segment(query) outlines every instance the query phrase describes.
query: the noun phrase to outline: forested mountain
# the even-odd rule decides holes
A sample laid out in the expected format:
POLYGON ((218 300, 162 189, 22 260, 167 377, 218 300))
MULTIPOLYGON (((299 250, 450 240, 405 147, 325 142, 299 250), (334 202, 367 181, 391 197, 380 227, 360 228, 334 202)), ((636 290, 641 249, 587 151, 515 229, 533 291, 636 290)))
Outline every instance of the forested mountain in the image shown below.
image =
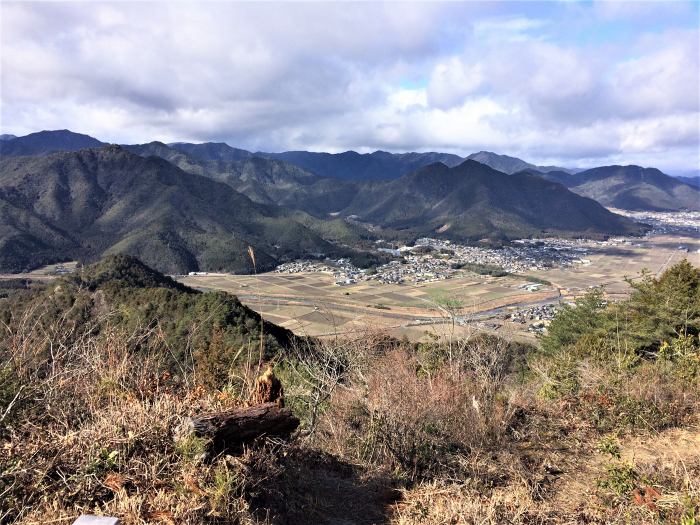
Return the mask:
POLYGON ((253 153, 242 149, 234 148, 225 143, 215 143, 211 142, 198 144, 178 142, 168 144, 172 148, 186 154, 191 157, 201 160, 222 161, 236 161, 246 159, 253 157, 253 153))
POLYGON ((14 271, 59 260, 76 259, 90 260, 111 253, 126 253, 135 255, 154 268, 171 273, 179 273, 198 269, 248 272, 253 269, 247 252, 248 245, 255 249, 258 269, 269 269, 280 261, 310 253, 330 253, 334 247, 283 209, 257 204, 225 184, 203 177, 186 173, 163 159, 135 155, 117 145, 71 153, 60 153, 42 157, 3 157, 0 161, 0 269, 14 271))
POLYGON ((54 131, 43 131, 23 136, 0 141, 0 155, 15 156, 44 155, 50 153, 61 151, 77 151, 84 148, 97 147, 104 145, 104 143, 94 138, 87 135, 72 132, 68 130, 58 130, 54 131))
POLYGON ((675 178, 686 184, 687 184, 696 188, 700 188, 700 176, 676 176, 673 178, 675 178))
POLYGON ((552 171, 559 171, 567 173, 573 171, 564 168, 553 166, 537 166, 518 158, 486 151, 479 151, 481 152, 471 154, 466 158, 484 164, 494 169, 507 174, 511 174, 525 170, 535 170, 544 173, 552 171))
POLYGON ((6 141, 11 140, 16 138, 18 137, 12 134, 0 134, 0 141, 6 141))
POLYGON ((648 211, 667 211, 690 210, 700 211, 700 188, 691 185, 665 174, 657 169, 631 165, 629 166, 607 166, 590 169, 571 175, 561 172, 551 172, 539 176, 559 182, 578 194, 595 199, 605 206, 629 210, 648 211))
POLYGON ((323 215, 346 206, 356 190, 352 183, 336 179, 319 177, 291 164, 279 160, 253 156, 237 160, 207 160, 191 156, 159 142, 153 142, 148 144, 124 146, 131 151, 142 156, 154 155, 165 159, 187 172, 208 177, 223 182, 257 202, 264 204, 274 204, 305 211, 315 215, 323 215))
POLYGON ((399 155, 384 152, 362 155, 352 152, 336 155, 303 153, 302 159, 320 161, 324 169, 340 169, 333 178, 321 176, 277 158, 259 156, 221 143, 167 145, 160 142, 126 146, 106 146, 46 155, 50 148, 76 148, 83 142, 103 144, 94 138, 67 132, 42 132, 2 143, 12 145, 19 142, 35 156, 4 154, 0 160, 0 269, 17 271, 56 261, 75 259, 89 261, 109 253, 134 254, 157 269, 171 273, 199 270, 253 271, 246 247, 254 247, 259 270, 267 269, 284 260, 312 255, 358 255, 352 250, 380 235, 386 238, 411 238, 428 234, 463 241, 487 239, 498 241, 533 235, 598 235, 639 233, 642 229, 627 219, 610 213, 597 203, 568 191, 562 184, 579 193, 595 197, 610 206, 637 209, 641 195, 654 200, 657 209, 667 209, 671 202, 690 209, 696 190, 657 171, 631 167, 591 170, 574 175, 554 170, 544 174, 536 170, 507 175, 472 159, 451 167, 443 163, 433 163, 406 174, 399 173, 434 158, 444 158, 453 165, 460 158, 452 155, 411 153, 399 155), (382 180, 342 180, 342 176, 370 179, 382 175, 382 180))
POLYGON ((468 160, 453 169, 438 162, 398 180, 364 185, 342 214, 359 216, 362 220, 398 230, 408 229, 422 234, 439 235, 456 239, 476 240, 484 237, 507 238, 556 233, 601 234, 640 233, 640 227, 628 219, 611 213, 593 200, 576 195, 560 185, 532 175, 507 175, 473 160, 468 160))
POLYGON ((557 184, 547 183, 537 176, 517 175, 508 176, 476 161, 467 161, 452 169, 440 162, 392 181, 373 181, 354 182, 318 177, 281 161, 255 157, 235 162, 198 161, 157 143, 139 146, 129 146, 136 152, 163 156, 189 172, 203 175, 223 181, 259 202, 272 203, 303 211, 324 219, 331 214, 342 217, 357 216, 362 220, 385 229, 383 235, 438 235, 463 240, 476 240, 486 237, 499 239, 542 234, 546 232, 604 234, 640 231, 631 222, 608 212, 596 203, 573 194, 557 184))
POLYGON ((431 152, 419 153, 414 152, 397 154, 382 151, 366 154, 362 154, 352 151, 337 154, 300 151, 290 151, 281 153, 266 153, 260 152, 255 155, 285 161, 319 176, 352 181, 362 181, 395 179, 435 162, 441 162, 449 166, 456 166, 464 160, 460 157, 452 154, 431 152))

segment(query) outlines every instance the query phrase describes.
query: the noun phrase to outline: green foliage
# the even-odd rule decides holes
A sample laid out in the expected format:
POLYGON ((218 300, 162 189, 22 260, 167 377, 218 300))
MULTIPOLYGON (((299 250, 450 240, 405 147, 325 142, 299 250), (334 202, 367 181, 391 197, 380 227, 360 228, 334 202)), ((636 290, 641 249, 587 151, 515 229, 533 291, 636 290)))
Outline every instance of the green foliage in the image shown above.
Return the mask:
POLYGON ((210 443, 208 439, 193 435, 189 435, 178 439, 175 443, 175 452, 186 461, 195 461, 199 460, 205 456, 209 449, 210 443))
MULTIPOLYGON (((182 363, 191 363, 194 354, 196 370, 207 387, 216 388, 224 386, 242 348, 254 348, 257 356, 260 348, 261 318, 257 313, 242 305, 235 296, 222 292, 200 293, 180 285, 129 257, 119 256, 88 267, 75 276, 0 303, 0 318, 11 332, 26 314, 37 322, 37 328, 49 333, 57 323, 70 328, 64 332, 68 338, 63 344, 69 344, 87 330, 98 336, 105 325, 119 326, 128 334, 146 327, 150 329, 148 337, 132 341, 132 350, 136 352, 160 345, 174 375, 180 374, 182 363)), ((293 333, 265 321, 262 328, 264 334, 263 359, 269 359, 287 347, 294 338, 293 333)), ((47 340, 37 351, 50 352, 47 340)), ((4 342, 0 339, 0 351, 4 342)))
POLYGON ((195 293, 195 291, 165 275, 153 270, 134 257, 126 255, 111 255, 94 264, 82 268, 75 274, 64 279, 79 286, 94 290, 107 283, 120 287, 159 288, 166 288, 189 293, 195 293))
POLYGON ((693 498, 689 495, 684 496, 683 504, 684 508, 683 513, 680 519, 680 525, 698 525, 700 522, 700 502, 697 498, 693 498))
POLYGON ((218 462, 213 469, 211 481, 206 490, 210 509, 209 515, 214 516, 222 516, 227 515, 238 506, 237 498, 241 495, 245 482, 245 478, 237 465, 229 465, 227 461, 224 459, 218 462))
POLYGON ((115 470, 119 463, 119 450, 110 450, 106 448, 99 448, 97 455, 89 465, 87 469, 88 473, 99 476, 103 476, 110 471, 115 470))
POLYGON ((578 392, 580 384, 579 381, 578 366, 579 362, 573 354, 565 351, 560 351, 543 360, 544 366, 545 379, 539 393, 543 397, 547 399, 555 399, 574 395, 578 392))
POLYGON ((212 390, 227 384, 231 378, 231 373, 236 366, 237 359, 241 354, 244 348, 237 349, 227 346, 224 341, 224 337, 221 329, 215 328, 209 341, 202 341, 201 346, 196 350, 194 355, 196 366, 196 378, 198 383, 212 390))
POLYGON ((658 279, 645 272, 639 282, 628 281, 634 290, 625 306, 630 319, 630 328, 628 336, 636 347, 646 351, 657 351, 662 342, 684 335, 697 335, 700 331, 700 269, 694 267, 687 260, 683 260, 667 270, 658 279))
POLYGON ((603 289, 595 288, 582 297, 576 300, 574 306, 564 305, 550 324, 546 333, 540 339, 542 348, 545 353, 551 354, 574 345, 584 334, 596 333, 604 329, 606 304, 603 298, 603 289))
POLYGON ((552 284, 551 281, 546 280, 535 276, 529 275, 520 275, 522 278, 529 282, 540 284, 548 286, 552 284))
POLYGON ((611 492, 620 497, 630 495, 640 480, 640 476, 635 469, 634 465, 628 462, 623 462, 617 461, 609 463, 605 466, 606 476, 597 482, 597 486, 602 489, 611 492))
POLYGON ((544 398, 567 398, 576 411, 600 432, 623 432, 640 429, 657 431, 686 423, 697 411, 700 376, 700 347, 697 334, 700 312, 698 295, 700 271, 683 260, 656 279, 645 273, 640 282, 630 282, 634 290, 629 299, 611 304, 603 301, 602 290, 595 289, 576 301, 575 305, 564 307, 550 325, 548 333, 541 338, 543 353, 531 363, 544 379, 540 392, 544 398))
POLYGON ((651 400, 629 394, 619 387, 612 386, 601 388, 599 392, 587 395, 582 405, 583 412, 596 429, 602 432, 618 432, 632 429, 659 430, 671 426, 674 422, 674 414, 666 406, 654 404, 651 400))
MULTIPOLYGON (((548 353, 575 347, 580 356, 591 356, 604 359, 606 353, 626 354, 630 361, 630 365, 634 364, 632 353, 649 356, 655 355, 665 342, 680 340, 688 336, 697 336, 700 331, 700 270, 692 266, 686 259, 668 269, 659 279, 645 272, 640 281, 628 281, 633 289, 629 299, 608 305, 603 299, 603 289, 594 289, 576 301, 574 306, 567 305, 561 309, 541 340, 543 350, 548 353)), ((693 353, 679 348, 678 352, 691 357, 693 353)))
POLYGON ((620 444, 617 438, 613 435, 607 435, 599 441, 597 448, 601 453, 609 454, 611 458, 619 460, 621 457, 621 449, 620 444))
POLYGON ((477 263, 470 263, 466 262, 464 263, 455 263, 453 266, 454 269, 463 269, 482 275, 488 275, 496 277, 501 277, 511 275, 501 267, 489 264, 477 263))
POLYGON ((688 335, 681 334, 669 344, 666 340, 661 345, 658 355, 659 360, 669 362, 673 365, 673 372, 686 384, 691 384, 700 377, 700 341, 698 336, 688 335))

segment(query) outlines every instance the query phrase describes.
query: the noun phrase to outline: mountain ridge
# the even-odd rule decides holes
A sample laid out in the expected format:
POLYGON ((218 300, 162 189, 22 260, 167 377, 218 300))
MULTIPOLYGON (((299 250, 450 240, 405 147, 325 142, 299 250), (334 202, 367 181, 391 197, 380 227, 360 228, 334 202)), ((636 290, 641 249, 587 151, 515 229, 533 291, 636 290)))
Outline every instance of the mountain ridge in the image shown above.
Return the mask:
POLYGON ((283 209, 257 204, 227 185, 207 178, 186 173, 165 160, 157 157, 140 157, 118 146, 110 146, 36 157, 2 157, 0 164, 0 268, 14 271, 51 262, 71 259, 92 260, 111 253, 125 253, 136 256, 152 267, 170 273, 180 273, 199 269, 249 272, 253 270, 247 251, 249 245, 255 249, 258 269, 270 269, 280 261, 301 256, 305 253, 329 253, 335 248, 283 209))
POLYGON ((487 151, 482 151, 473 153, 465 158, 477 161, 494 169, 510 175, 525 170, 530 169, 545 173, 552 171, 562 171, 567 173, 571 173, 575 170, 553 166, 538 166, 525 161, 519 158, 487 151))
POLYGON ((44 155, 61 151, 76 151, 87 148, 104 146, 106 144, 88 135, 77 133, 65 129, 63 130, 46 130, 7 140, 0 141, 0 155, 15 156, 44 155))
POLYGON ((477 241, 484 237, 505 240, 543 234, 563 234, 568 235, 585 233, 593 235, 640 233, 644 230, 627 219, 611 213, 593 200, 574 194, 560 184, 536 176, 508 175, 473 160, 469 159, 457 166, 451 168, 441 163, 432 164, 397 180, 370 183, 364 191, 360 191, 342 214, 358 216, 362 220, 398 230, 411 229, 422 235, 440 236, 457 240, 477 241))
POLYGON ((636 211, 680 211, 685 210, 700 211, 700 189, 666 174, 655 168, 645 168, 635 165, 613 165, 598 167, 572 174, 567 174, 560 172, 552 172, 540 175, 541 177, 561 183, 574 192, 596 200, 605 206, 636 211))

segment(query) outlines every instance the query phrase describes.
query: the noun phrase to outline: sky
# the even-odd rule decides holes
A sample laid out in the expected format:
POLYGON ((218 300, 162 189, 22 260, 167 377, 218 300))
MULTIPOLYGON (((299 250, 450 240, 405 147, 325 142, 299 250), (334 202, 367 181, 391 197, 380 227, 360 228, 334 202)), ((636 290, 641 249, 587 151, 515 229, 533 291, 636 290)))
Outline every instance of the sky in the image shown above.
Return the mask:
POLYGON ((700 170, 700 15, 698 2, 493 2, 363 3, 101 2, 17 2, 2 0, 0 7, 0 132, 21 135, 44 129, 70 129, 113 143, 174 142, 220 142, 255 151, 311 150, 316 151, 445 151, 464 156, 481 149, 516 156, 531 162, 573 167, 615 164, 654 166, 673 174, 700 170))

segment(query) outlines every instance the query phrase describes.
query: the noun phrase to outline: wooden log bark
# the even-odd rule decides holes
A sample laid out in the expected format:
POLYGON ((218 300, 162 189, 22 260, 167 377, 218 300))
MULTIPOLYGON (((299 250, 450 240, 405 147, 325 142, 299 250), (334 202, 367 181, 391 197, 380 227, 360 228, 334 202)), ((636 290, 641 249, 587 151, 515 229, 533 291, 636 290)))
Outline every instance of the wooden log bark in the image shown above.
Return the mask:
POLYGON ((185 419, 176 432, 178 438, 190 435, 211 439, 213 449, 217 452, 228 451, 238 451, 245 445, 262 436, 272 436, 281 437, 288 436, 299 426, 299 421, 292 413, 290 409, 281 407, 278 403, 270 402, 254 406, 195 416, 185 419))

